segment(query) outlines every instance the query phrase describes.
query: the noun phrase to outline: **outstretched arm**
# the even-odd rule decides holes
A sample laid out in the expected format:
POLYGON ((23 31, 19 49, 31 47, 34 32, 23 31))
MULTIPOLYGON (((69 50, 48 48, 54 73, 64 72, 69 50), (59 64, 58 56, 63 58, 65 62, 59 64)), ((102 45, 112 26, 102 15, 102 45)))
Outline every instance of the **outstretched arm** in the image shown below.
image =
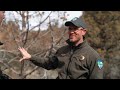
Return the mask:
POLYGON ((20 62, 24 60, 30 60, 31 59, 31 55, 22 47, 20 47, 18 48, 21 53, 23 56, 24 57, 19 60, 20 62))
POLYGON ((24 48, 18 47, 20 48, 18 48, 23 56, 22 60, 21 58, 20 61, 20 62, 24 60, 29 60, 36 65, 42 67, 46 69, 55 69, 56 68, 58 64, 58 60, 57 57, 54 56, 46 58, 39 56, 33 56, 28 53, 24 48))

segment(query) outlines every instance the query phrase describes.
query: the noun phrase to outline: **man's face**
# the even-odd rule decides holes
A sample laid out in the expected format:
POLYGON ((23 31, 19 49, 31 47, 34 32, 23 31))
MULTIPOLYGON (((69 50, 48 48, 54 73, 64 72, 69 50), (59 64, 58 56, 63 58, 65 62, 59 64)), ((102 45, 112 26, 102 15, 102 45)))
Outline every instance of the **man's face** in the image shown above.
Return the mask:
POLYGON ((83 40, 83 36, 85 35, 86 31, 87 30, 85 30, 81 27, 79 28, 75 26, 71 25, 73 26, 69 26, 68 29, 69 38, 70 42, 76 43, 83 40))
POLYGON ((0 11, 0 24, 1 24, 5 16, 4 15, 5 11, 0 11))

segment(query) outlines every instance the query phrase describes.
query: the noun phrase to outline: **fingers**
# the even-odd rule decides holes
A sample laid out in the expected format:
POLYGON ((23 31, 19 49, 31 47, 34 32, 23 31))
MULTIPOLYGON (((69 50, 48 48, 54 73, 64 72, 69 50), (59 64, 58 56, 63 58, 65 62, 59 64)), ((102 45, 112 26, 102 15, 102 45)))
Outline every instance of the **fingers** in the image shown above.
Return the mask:
POLYGON ((23 58, 18 61, 22 62, 24 60, 30 60, 31 56, 23 47, 20 47, 18 48, 23 56, 23 58))
POLYGON ((24 47, 20 47, 20 45, 18 48, 19 50, 23 48, 24 47))
POLYGON ((27 51, 22 47, 17 48, 21 51, 27 51))
POLYGON ((24 60, 24 59, 23 58, 18 61, 21 62, 24 60))
POLYGON ((19 62, 21 62, 25 60, 28 60, 24 57, 20 59, 19 62))
POLYGON ((21 51, 19 52, 22 52, 23 48, 21 47, 20 47, 17 49, 21 51))
POLYGON ((27 53, 27 52, 23 47, 19 47, 18 49, 23 55, 27 53))

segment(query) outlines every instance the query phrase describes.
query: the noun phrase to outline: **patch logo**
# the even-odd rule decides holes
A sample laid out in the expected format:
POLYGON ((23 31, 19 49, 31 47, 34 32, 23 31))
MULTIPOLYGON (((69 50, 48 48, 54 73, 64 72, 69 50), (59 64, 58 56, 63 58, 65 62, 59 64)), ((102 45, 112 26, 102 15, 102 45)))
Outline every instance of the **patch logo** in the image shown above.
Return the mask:
POLYGON ((103 61, 100 59, 98 59, 97 62, 98 67, 101 69, 102 69, 103 65, 103 61))

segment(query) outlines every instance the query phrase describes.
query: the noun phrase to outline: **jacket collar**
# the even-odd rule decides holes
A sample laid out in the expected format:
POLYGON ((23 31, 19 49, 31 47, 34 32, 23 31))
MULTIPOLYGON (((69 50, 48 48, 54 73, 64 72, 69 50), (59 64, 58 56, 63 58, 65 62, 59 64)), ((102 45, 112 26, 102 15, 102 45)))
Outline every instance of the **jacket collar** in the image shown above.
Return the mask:
POLYGON ((87 45, 87 41, 85 40, 77 46, 74 46, 74 43, 70 42, 69 38, 67 41, 66 39, 67 44, 72 48, 77 48, 75 49, 81 48, 87 45))

